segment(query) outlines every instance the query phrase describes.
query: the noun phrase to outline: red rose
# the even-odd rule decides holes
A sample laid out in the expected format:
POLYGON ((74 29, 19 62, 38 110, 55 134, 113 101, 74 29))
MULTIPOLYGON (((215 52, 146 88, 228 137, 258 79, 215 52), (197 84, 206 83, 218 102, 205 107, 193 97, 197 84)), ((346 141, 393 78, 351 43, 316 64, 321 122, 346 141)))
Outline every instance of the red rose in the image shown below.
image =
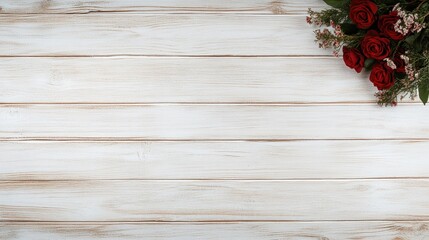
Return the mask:
POLYGON ((384 15, 379 18, 378 25, 379 30, 384 34, 394 40, 402 40, 405 36, 395 31, 394 26, 399 19, 400 19, 397 15, 397 11, 393 11, 395 12, 392 12, 388 15, 384 15))
POLYGON ((371 31, 368 31, 361 43, 362 52, 367 58, 371 58, 377 60, 382 60, 388 57, 391 51, 390 45, 390 41, 388 38, 382 37, 380 36, 378 32, 374 30, 369 30, 371 31))
POLYGON ((388 66, 387 66, 386 62, 382 62, 380 63, 376 63, 373 67, 370 76, 370 80, 377 89, 380 90, 388 89, 394 85, 394 80, 395 82, 394 75, 394 71, 388 66))
POLYGON ((349 48, 344 46, 343 49, 343 59, 346 65, 351 68, 355 70, 358 74, 359 73, 363 70, 364 64, 365 59, 361 52, 358 49, 354 48, 349 48))
POLYGON ((376 20, 376 14, 378 9, 377 5, 373 2, 369 0, 352 0, 350 6, 349 18, 356 24, 358 28, 363 29, 367 29, 371 27, 376 20))

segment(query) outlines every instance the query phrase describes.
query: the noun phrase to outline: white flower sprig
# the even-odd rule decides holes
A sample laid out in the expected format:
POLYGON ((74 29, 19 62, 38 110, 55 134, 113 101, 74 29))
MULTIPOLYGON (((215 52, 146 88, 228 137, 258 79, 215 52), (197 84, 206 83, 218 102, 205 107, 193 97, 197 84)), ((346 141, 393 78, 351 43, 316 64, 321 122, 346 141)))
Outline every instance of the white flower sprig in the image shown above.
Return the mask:
POLYGON ((388 66, 393 70, 397 69, 397 67, 393 60, 389 59, 390 58, 385 58, 384 61, 386 61, 387 65, 388 66))
POLYGON ((393 9, 393 11, 396 11, 398 16, 400 17, 396 23, 394 27, 395 31, 405 36, 406 35, 411 32, 412 33, 417 33, 421 31, 422 29, 426 28, 426 24, 424 23, 420 23, 418 14, 416 12, 415 14, 409 13, 402 9, 398 2, 393 9))
POLYGON ((418 76, 418 74, 415 70, 413 66, 410 62, 410 60, 408 56, 404 55, 400 55, 400 58, 404 61, 406 65, 405 66, 405 70, 408 77, 410 81, 414 81, 418 76))

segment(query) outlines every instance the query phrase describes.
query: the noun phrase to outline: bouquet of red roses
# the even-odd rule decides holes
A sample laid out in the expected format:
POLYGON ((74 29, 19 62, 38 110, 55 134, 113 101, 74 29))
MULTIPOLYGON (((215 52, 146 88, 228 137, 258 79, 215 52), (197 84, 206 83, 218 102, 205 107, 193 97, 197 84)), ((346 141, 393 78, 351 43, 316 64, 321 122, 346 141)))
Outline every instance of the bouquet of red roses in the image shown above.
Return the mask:
POLYGON ((407 96, 413 99, 418 95, 424 104, 428 103, 429 89, 429 29, 426 28, 429 23, 429 0, 323 0, 333 8, 317 12, 309 9, 308 23, 328 27, 323 30, 319 28, 315 31, 316 39, 320 48, 333 48, 335 57, 342 51, 345 64, 359 73, 364 69, 370 72, 370 80, 379 91, 375 94, 380 105, 396 104, 398 99, 407 96))

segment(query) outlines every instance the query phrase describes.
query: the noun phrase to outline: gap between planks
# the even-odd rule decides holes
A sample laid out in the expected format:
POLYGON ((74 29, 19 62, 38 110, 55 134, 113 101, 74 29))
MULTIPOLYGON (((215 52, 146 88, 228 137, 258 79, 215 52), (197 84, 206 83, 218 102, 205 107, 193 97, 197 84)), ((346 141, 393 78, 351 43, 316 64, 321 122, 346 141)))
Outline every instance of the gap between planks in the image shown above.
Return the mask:
POLYGON ((372 181, 376 180, 380 181, 401 180, 429 180, 429 177, 369 177, 365 178, 286 178, 282 179, 278 178, 274 179, 270 179, 252 178, 254 179, 246 178, 235 179, 233 178, 206 178, 208 179, 200 178, 185 178, 175 179, 171 178, 161 179, 150 178, 146 179, 142 178, 118 178, 110 179, 106 178, 88 179, 83 178, 77 179, 28 179, 12 180, 0 179, 0 183, 9 182, 17 182, 15 183, 24 182, 32 183, 39 182, 82 182, 105 181, 130 181, 153 182, 208 182, 213 181, 236 182, 329 182, 353 182, 372 181))
POLYGON ((328 54, 324 55, 262 55, 221 55, 223 54, 215 55, 209 55, 205 54, 197 55, 169 55, 139 54, 102 54, 98 55, 0 55, 0 58, 126 58, 187 58, 292 58, 315 59, 328 59, 339 58, 343 56, 341 55, 338 57, 333 56, 328 54))
POLYGON ((351 138, 324 138, 304 139, 300 138, 294 139, 163 139, 140 138, 126 137, 128 138, 114 137, 109 138, 103 137, 7 137, 5 138, 0 138, 0 142, 288 142, 311 141, 429 141, 429 138, 351 138))
POLYGON ((112 14, 137 15, 135 14, 142 15, 220 15, 231 14, 243 16, 305 16, 309 15, 304 12, 305 11, 299 12, 271 13, 252 13, 244 12, 247 10, 238 11, 240 10, 229 10, 231 11, 226 10, 218 11, 214 10, 210 11, 206 10, 202 13, 201 11, 195 10, 187 10, 187 12, 166 12, 158 11, 148 12, 144 12, 137 10, 89 10, 85 12, 56 13, 0 13, 0 16, 6 16, 15 15, 13 16, 22 15, 82 15, 97 15, 112 14))
MULTIPOLYGON (((338 102, 0 102, 0 107, 14 106, 37 105, 119 105, 132 106, 145 105, 143 106, 152 105, 163 105, 167 106, 182 105, 249 105, 254 106, 258 105, 281 106, 305 105, 309 106, 332 105, 357 105, 376 104, 376 102, 370 101, 342 101, 338 102)), ((404 101, 402 104, 406 103, 413 104, 418 104, 418 102, 404 101)))
MULTIPOLYGON (((327 101, 315 102, 262 102, 264 101, 256 102, 188 102, 184 101, 182 102, 0 102, 0 107, 15 106, 38 105, 103 105, 112 106, 116 105, 131 106, 136 106, 143 105, 141 106, 162 105, 166 106, 193 105, 233 105, 256 106, 260 105, 271 106, 288 106, 292 107, 296 105, 297 106, 351 106, 374 105, 378 104, 374 101, 345 101, 331 102, 327 101)), ((398 103, 401 106, 406 104, 411 105, 420 105, 422 103, 410 100, 406 100, 398 103)))
POLYGON ((50 138, 43 138, 39 139, 31 138, 18 138, 15 140, 8 140, 8 142, 23 142, 32 143, 43 142, 59 142, 63 141, 71 143, 92 143, 90 142, 99 143, 104 143, 118 142, 122 143, 133 142, 162 142, 166 143, 171 142, 198 142, 215 143, 224 142, 228 143, 239 142, 301 142, 312 141, 316 142, 331 141, 388 141, 402 142, 404 141, 417 142, 422 142, 429 141, 429 138, 382 138, 378 139, 374 138, 360 138, 362 139, 354 138, 350 139, 346 138, 339 138, 335 139, 331 138, 323 139, 304 139, 300 138, 296 139, 147 139, 125 138, 51 138, 53 140, 49 140, 50 138))
POLYGON ((152 182, 199 182, 214 181, 219 182, 221 181, 242 183, 249 182, 269 182, 273 183, 278 182, 346 182, 374 182, 374 180, 387 182, 394 180, 400 180, 404 182, 411 182, 417 180, 421 180, 428 181, 429 177, 397 177, 399 178, 391 177, 382 177, 378 178, 336 178, 331 179, 327 178, 301 179, 106 179, 79 179, 63 180, 65 179, 57 180, 50 179, 48 180, 0 180, 0 183, 19 183, 26 182, 30 183, 47 182, 57 183, 66 182, 91 182, 95 183, 100 182, 120 182, 129 181, 152 182))
MULTIPOLYGON (((269 106, 299 107, 301 107, 304 105, 309 107, 314 106, 351 106, 349 105, 360 106, 374 105, 378 103, 367 101, 369 102, 362 101, 364 102, 146 102, 142 103, 138 102, 134 103, 116 103, 108 102, 88 103, 84 102, 80 103, 76 102, 77 103, 71 102, 63 103, 59 102, 55 103, 46 103, 42 102, 38 103, 0 103, 0 107, 23 107, 33 105, 45 106, 54 105, 64 105, 87 106, 99 105, 102 106, 113 106, 117 107, 124 106, 124 107, 129 106, 187 106, 198 105, 205 106, 203 105, 214 106, 262 106, 260 107, 269 106)), ((409 106, 422 105, 422 103, 416 102, 399 102, 397 107, 405 106, 409 106)))
POLYGON ((298 138, 300 139, 161 139, 139 138, 134 138, 126 137, 128 138, 113 137, 109 138, 101 137, 24 137, 20 138, 12 137, 5 138, 0 138, 0 142, 67 142, 288 142, 311 141, 429 141, 429 138, 355 138, 351 139, 347 138, 334 138, 304 139, 298 138))
POLYGON ((0 224, 13 225, 23 225, 27 224, 36 225, 55 225, 59 224, 76 225, 83 225, 96 224, 107 225, 130 224, 176 224, 174 223, 181 224, 191 223, 200 224, 208 224, 231 223, 324 223, 351 222, 362 222, 383 223, 406 222, 410 222, 429 223, 429 221, 421 220, 405 220, 401 219, 395 220, 382 220, 384 219, 376 220, 370 219, 368 220, 217 220, 185 221, 187 220, 179 221, 166 221, 162 220, 142 221, 45 221, 17 220, 0 220, 0 224))

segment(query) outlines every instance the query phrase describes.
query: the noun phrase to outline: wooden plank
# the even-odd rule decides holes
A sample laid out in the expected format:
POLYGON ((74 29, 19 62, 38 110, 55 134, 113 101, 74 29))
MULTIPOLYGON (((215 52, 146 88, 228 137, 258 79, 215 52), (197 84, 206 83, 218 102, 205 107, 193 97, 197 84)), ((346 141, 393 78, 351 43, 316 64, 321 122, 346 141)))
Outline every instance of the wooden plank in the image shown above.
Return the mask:
POLYGON ((106 103, 178 102, 182 103, 207 102, 213 103, 248 102, 278 102, 297 103, 320 102, 375 102, 374 89, 365 74, 359 75, 344 66, 341 59, 331 58, 217 58, 126 57, 104 58, 27 58, 3 58, 0 62, 0 103, 106 103), (308 66, 312 66, 312 70, 308 72, 308 66))
POLYGON ((12 0, 4 0, 0 3, 1 13, 78 13, 101 12, 129 12, 152 13, 235 13, 270 14, 288 14, 305 13, 309 7, 319 9, 326 6, 322 1, 312 0, 239 0, 232 1, 226 0, 207 0, 203 1, 197 0, 188 0, 184 1, 170 0, 165 0, 161 1, 155 0, 106 0, 102 1, 96 0, 22 0, 18 1, 12 0))
POLYGON ((0 55, 7 56, 84 56, 107 55, 234 55, 327 55, 331 55, 329 51, 319 49, 314 42, 314 35, 311 28, 307 24, 304 16, 282 15, 230 15, 214 14, 210 15, 198 14, 187 15, 183 14, 109 14, 79 14, 63 15, 59 14, 41 15, 0 15, 0 55))
POLYGON ((283 140, 294 139, 360 139, 427 138, 429 134, 429 127, 426 121, 429 115, 420 104, 402 104, 400 108, 383 108, 372 104, 366 105, 250 105, 217 104, 211 105, 179 105, 173 104, 149 105, 89 105, 85 104, 77 105, 45 105, 1 105, 0 110, 0 138, 9 140, 18 138, 25 139, 72 139, 77 138, 100 139, 115 139, 198 140, 279 139, 283 140))
POLYGON ((90 179, 249 179, 297 179, 370 178, 390 178, 429 177, 429 161, 426 161, 426 152, 429 147, 429 142, 425 141, 290 141, 286 142, 0 142, 0 180, 62 180, 73 179, 77 180, 90 179))
POLYGON ((429 180, 416 179, 388 180, 288 181, 224 181, 170 181, 61 181, 4 181, 0 182, 0 220, 5 221, 223 221, 245 221, 249 220, 262 221, 272 221, 289 220, 293 221, 348 220, 429 220, 428 200, 429 192, 429 180))
POLYGON ((354 240, 359 239, 371 240, 400 239, 425 239, 429 234, 429 222, 393 222, 380 221, 376 222, 280 222, 204 223, 119 223, 114 224, 108 223, 71 224, 63 223, 0 223, 0 237, 4 240, 25 240, 30 239, 35 240, 58 239, 91 240, 115 240, 119 239, 126 240, 154 239, 177 240, 190 239, 213 240, 223 239, 227 236, 228 240, 267 240, 290 239, 354 240))

